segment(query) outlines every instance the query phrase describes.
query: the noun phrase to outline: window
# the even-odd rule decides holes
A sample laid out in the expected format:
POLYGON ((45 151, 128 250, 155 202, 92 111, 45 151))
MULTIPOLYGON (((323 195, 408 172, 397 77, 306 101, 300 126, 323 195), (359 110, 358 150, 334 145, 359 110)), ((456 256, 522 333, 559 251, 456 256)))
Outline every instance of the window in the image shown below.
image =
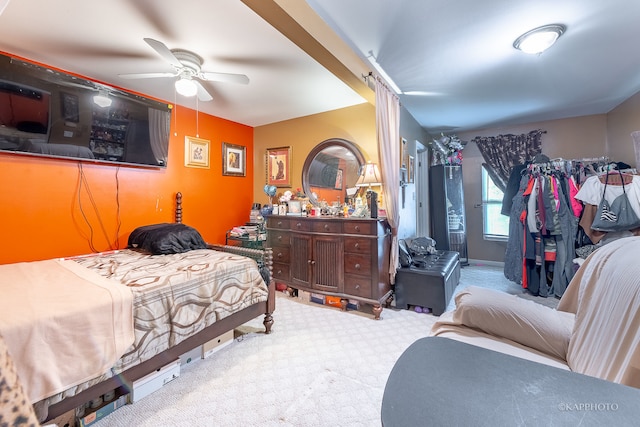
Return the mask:
POLYGON ((503 192, 494 184, 484 166, 482 168, 482 195, 483 217, 483 236, 485 240, 491 240, 504 241, 508 240, 509 228, 509 217, 501 214, 503 196, 503 192))

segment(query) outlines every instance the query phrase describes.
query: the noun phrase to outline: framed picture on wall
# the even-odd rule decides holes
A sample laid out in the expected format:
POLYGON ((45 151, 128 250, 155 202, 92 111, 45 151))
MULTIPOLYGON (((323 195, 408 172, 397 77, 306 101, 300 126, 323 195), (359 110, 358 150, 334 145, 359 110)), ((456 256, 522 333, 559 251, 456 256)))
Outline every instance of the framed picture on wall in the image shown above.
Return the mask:
POLYGON ((291 147, 280 147, 276 148, 267 148, 266 161, 267 184, 279 187, 291 187, 290 171, 291 167, 291 147))
POLYGON ((79 123, 79 100, 77 95, 61 92, 62 114, 65 120, 75 123, 79 123))
POLYGON ((246 176, 246 147, 223 142, 223 175, 228 176, 246 176))
POLYGON ((407 144, 407 140, 405 138, 401 138, 400 143, 400 167, 403 168, 407 168, 406 149, 407 144))
POLYGON ((338 190, 342 190, 343 188, 343 170, 341 169, 337 169, 336 173, 336 177, 335 182, 334 189, 338 190))
POLYGON ((189 167, 209 169, 210 165, 209 163, 210 155, 210 141, 194 137, 185 136, 185 166, 189 167))
POLYGON ((414 183, 415 181, 415 160, 413 156, 409 155, 407 157, 407 182, 410 183, 414 183))

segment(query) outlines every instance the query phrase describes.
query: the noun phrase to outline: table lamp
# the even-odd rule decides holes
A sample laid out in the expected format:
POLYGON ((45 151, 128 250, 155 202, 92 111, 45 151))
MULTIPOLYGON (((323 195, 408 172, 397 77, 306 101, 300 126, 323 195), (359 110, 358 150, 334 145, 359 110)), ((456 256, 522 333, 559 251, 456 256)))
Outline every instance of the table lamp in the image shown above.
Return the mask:
POLYGON ((368 187, 366 196, 371 218, 377 218, 378 214, 377 209, 377 193, 371 190, 372 185, 382 185, 382 181, 380 172, 376 164, 371 162, 367 162, 364 167, 361 175, 355 185, 357 187, 368 187))

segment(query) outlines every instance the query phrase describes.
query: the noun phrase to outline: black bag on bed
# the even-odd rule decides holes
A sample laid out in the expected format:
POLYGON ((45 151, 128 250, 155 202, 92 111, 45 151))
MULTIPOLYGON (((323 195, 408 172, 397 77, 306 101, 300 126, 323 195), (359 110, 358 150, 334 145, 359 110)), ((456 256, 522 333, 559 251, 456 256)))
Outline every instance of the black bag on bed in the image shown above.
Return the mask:
POLYGON ((178 223, 162 223, 138 227, 132 231, 128 240, 128 247, 131 248, 143 249, 156 255, 165 254, 181 253, 196 249, 206 249, 208 246, 198 231, 192 227, 178 223))

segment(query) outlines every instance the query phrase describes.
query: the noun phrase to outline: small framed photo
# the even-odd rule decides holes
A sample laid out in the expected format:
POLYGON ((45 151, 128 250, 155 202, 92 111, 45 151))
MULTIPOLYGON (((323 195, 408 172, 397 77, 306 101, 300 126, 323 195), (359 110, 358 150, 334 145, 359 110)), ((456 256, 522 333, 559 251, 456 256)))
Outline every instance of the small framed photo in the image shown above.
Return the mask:
POLYGON ((291 215, 302 215, 302 209, 301 202, 298 200, 292 200, 288 202, 288 214, 291 215))
POLYGON ((210 160, 210 141, 194 137, 185 136, 185 166, 189 167, 209 169, 210 165, 209 158, 210 160))
POLYGON ((244 146, 236 145, 224 142, 223 145, 223 175, 230 176, 246 176, 246 147, 244 146))
POLYGON ((75 123, 79 123, 79 100, 77 95, 61 92, 62 114, 65 121, 69 121, 75 123))
POLYGON ((280 147, 276 148, 268 148, 266 156, 267 166, 266 164, 267 176, 267 184, 279 187, 291 187, 290 171, 291 167, 291 147, 280 147))
POLYGON ((343 188, 343 170, 341 169, 337 169, 336 173, 336 177, 335 182, 334 189, 338 190, 342 190, 343 188))

